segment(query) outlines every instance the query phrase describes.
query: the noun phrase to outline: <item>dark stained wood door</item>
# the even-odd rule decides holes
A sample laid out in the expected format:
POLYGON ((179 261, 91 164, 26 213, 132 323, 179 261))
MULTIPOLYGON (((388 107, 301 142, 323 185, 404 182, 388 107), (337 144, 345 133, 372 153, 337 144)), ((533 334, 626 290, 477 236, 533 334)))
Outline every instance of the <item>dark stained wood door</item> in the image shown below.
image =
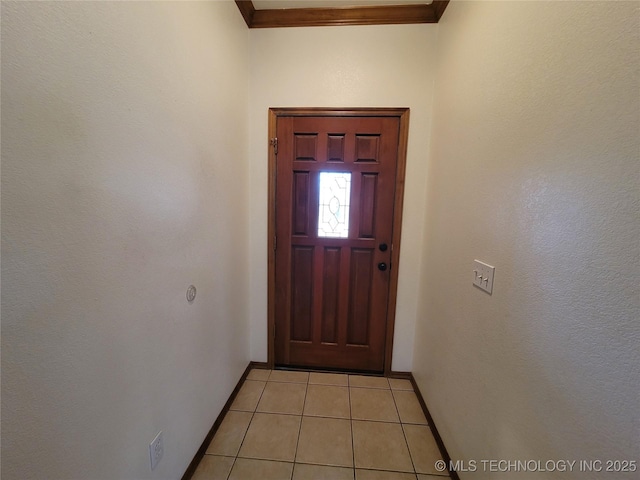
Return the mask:
POLYGON ((400 117, 378 116, 345 117, 337 116, 293 116, 277 118, 276 193, 275 222, 275 365, 349 369, 381 372, 384 368, 388 310, 390 291, 392 249, 394 205, 400 130, 400 117))

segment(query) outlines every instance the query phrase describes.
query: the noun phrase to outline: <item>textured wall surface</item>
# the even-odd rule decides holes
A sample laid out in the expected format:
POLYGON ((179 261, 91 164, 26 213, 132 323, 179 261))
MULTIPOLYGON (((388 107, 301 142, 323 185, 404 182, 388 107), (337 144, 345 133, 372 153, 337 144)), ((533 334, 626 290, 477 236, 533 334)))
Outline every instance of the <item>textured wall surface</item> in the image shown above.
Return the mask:
MULTIPOLYGON (((639 3, 631 2, 451 2, 439 26, 439 63, 437 72, 428 189, 421 307, 417 323, 413 371, 450 453, 454 459, 617 459, 640 460, 640 260, 640 161, 639 3), (471 285, 474 257, 497 267, 491 297, 471 285)), ((632 475, 575 472, 562 474, 539 472, 525 478, 638 478, 632 475)), ((516 473, 461 473, 461 478, 521 478, 516 473)))
MULTIPOLYGON (((2 476, 6 479, 176 479, 183 473, 249 360, 266 360, 267 108, 302 106, 387 106, 412 108, 393 369, 413 371, 453 459, 640 459, 639 219, 640 78, 638 2, 454 2, 450 3, 440 25, 247 30, 233 2, 2 2, 2 476), (497 267, 493 294, 489 296, 471 285, 471 263, 475 257, 497 267), (163 429, 166 454, 154 473, 149 470, 148 443, 163 429), (192 282, 199 288, 194 304, 185 302, 185 289, 192 282)), ((508 478, 503 474, 461 474, 462 478, 508 478)), ((575 472, 562 478, 603 478, 575 472)), ((558 478, 558 474, 535 473, 532 478, 558 478)))
POLYGON ((248 295, 248 187, 247 150, 248 32, 234 2, 2 2, 2 479, 177 479, 182 475, 249 361, 246 299, 248 295), (150 470, 148 444, 160 429, 164 432, 165 455, 155 471, 150 470), (188 305, 184 293, 191 282, 199 289, 195 301, 188 305))
POLYGON ((267 218, 267 120, 269 107, 411 107, 410 122, 396 320, 392 369, 410 371, 418 296, 419 269, 424 217, 426 161, 429 142, 430 119, 436 32, 436 25, 403 25, 405 26, 330 27, 267 29, 255 29, 250 32, 250 110, 251 216, 251 359, 267 361, 267 218))

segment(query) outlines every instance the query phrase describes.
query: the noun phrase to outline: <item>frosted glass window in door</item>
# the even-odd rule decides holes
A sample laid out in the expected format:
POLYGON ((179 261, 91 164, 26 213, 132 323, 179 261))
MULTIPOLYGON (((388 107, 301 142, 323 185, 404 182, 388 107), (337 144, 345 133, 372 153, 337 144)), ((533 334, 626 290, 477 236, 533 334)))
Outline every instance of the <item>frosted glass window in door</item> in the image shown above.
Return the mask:
POLYGON ((318 237, 329 237, 348 238, 349 232, 349 217, 350 199, 351 173, 333 172, 320 172, 319 177, 319 204, 318 227, 318 237))

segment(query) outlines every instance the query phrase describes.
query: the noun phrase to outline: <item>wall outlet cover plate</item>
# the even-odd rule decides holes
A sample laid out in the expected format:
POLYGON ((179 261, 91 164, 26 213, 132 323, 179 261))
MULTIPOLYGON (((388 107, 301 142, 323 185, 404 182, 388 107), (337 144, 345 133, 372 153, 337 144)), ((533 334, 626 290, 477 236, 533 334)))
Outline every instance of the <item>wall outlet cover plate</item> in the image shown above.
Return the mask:
POLYGON ((158 463, 161 459, 163 455, 164 451, 162 432, 161 430, 156 436, 149 446, 151 465, 151 470, 154 470, 158 463))

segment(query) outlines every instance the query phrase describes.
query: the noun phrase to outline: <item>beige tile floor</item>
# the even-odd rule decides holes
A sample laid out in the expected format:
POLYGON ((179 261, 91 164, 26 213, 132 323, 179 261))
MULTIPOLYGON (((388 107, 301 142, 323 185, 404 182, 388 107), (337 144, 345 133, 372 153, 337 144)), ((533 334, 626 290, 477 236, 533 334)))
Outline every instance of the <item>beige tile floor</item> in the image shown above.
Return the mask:
POLYGON ((444 480, 449 474, 436 471, 434 465, 441 457, 417 398, 408 380, 355 375, 252 369, 210 444, 192 479, 199 480, 444 480))

